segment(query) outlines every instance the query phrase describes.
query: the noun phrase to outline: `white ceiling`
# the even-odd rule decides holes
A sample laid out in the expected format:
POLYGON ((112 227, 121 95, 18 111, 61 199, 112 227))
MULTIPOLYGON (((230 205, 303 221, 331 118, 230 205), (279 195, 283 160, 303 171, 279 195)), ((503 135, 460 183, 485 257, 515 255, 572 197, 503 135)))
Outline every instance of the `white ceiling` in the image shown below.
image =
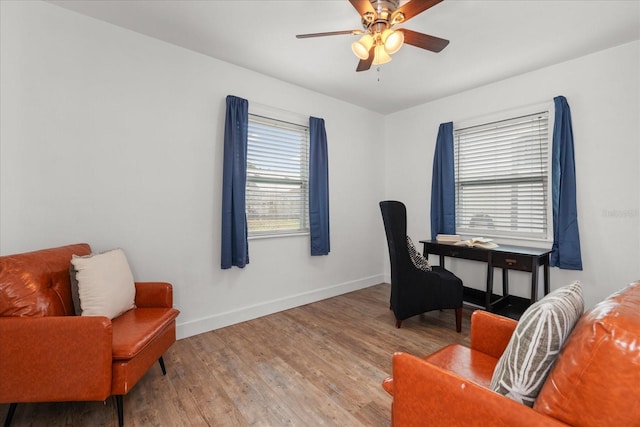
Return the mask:
POLYGON ((399 26, 450 40, 450 44, 438 54, 407 45, 393 56, 393 61, 365 72, 355 73, 358 60, 351 51, 350 44, 357 36, 345 35, 296 40, 295 34, 331 31, 361 29, 359 15, 347 0, 288 0, 177 0, 173 1, 133 0, 51 0, 53 4, 234 64, 385 114, 401 110, 462 91, 621 44, 640 39, 640 0, 446 0, 399 26))

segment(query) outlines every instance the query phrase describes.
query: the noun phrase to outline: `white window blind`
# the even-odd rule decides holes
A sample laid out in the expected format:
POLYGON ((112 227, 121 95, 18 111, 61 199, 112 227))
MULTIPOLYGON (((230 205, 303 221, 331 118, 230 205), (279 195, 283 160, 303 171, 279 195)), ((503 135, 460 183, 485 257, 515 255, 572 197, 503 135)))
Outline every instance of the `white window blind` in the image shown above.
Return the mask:
POLYGON ((454 131, 455 180, 456 184, 456 229, 459 234, 537 239, 544 239, 548 237, 549 138, 548 111, 467 128, 454 131))
POLYGON ((246 202, 248 230, 250 236, 299 233, 308 232, 308 127, 257 115, 250 114, 248 129, 246 202))

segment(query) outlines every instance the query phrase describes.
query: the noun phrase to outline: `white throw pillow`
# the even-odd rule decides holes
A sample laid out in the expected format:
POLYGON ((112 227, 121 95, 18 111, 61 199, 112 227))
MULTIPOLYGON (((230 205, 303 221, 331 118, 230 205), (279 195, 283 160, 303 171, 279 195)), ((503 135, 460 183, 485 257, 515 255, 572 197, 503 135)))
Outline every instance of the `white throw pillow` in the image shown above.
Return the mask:
POLYGON ((76 278, 78 282, 78 292, 83 316, 105 316, 112 319, 135 307, 135 282, 125 255, 122 249, 115 249, 107 252, 85 256, 73 256, 71 261, 76 271, 76 278))

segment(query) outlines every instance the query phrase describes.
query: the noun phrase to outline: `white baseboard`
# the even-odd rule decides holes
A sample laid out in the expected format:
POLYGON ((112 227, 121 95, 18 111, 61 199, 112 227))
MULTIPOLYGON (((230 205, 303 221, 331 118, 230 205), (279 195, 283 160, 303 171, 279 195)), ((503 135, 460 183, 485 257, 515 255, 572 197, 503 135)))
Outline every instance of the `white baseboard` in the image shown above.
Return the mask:
POLYGON ((209 316, 204 318, 177 324, 177 339, 180 339, 217 329, 278 312, 361 289, 384 282, 383 275, 376 275, 319 289, 261 303, 209 316))

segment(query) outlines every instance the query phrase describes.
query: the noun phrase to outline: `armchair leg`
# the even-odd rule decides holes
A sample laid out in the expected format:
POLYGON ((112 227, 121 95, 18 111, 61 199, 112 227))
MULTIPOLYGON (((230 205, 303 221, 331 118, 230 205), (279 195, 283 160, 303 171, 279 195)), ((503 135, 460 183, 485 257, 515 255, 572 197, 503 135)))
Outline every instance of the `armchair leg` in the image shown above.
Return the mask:
POLYGON ((455 309, 456 323, 456 332, 460 333, 462 328, 461 329, 462 317, 462 309, 461 307, 455 309))
POLYGON ((119 427, 123 427, 124 423, 123 418, 124 418, 123 411, 123 395, 115 395, 116 402, 118 415, 118 422, 119 427))
POLYGON ((159 363, 162 371, 163 376, 164 375, 166 375, 166 371, 162 355, 158 360, 159 363))
POLYGON ((5 417, 4 427, 9 427, 10 425, 17 406, 17 403, 11 403, 9 407, 9 409, 6 418, 5 417))
POLYGON ((397 328, 401 328, 402 320, 400 320, 396 319, 396 326, 397 328))

